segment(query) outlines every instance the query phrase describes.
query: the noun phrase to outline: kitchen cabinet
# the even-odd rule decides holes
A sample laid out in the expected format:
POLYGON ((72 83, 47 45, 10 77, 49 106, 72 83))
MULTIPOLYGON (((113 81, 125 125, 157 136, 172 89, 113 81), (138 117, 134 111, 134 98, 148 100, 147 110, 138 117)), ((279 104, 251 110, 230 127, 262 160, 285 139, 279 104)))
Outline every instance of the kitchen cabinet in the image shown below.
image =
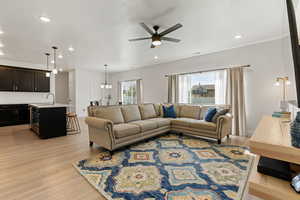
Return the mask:
POLYGON ((66 118, 66 106, 68 105, 45 105, 41 104, 39 105, 35 104, 31 104, 30 107, 30 120, 31 130, 35 132, 41 139, 46 139, 56 137, 65 136, 67 135, 66 118))
POLYGON ((4 67, 0 67, 0 91, 13 91, 14 89, 13 73, 12 73, 11 69, 4 67))
POLYGON ((7 105, 0 105, 0 127, 3 126, 16 125, 25 124, 29 124, 29 111, 28 104, 9 104, 7 105))
POLYGON ((30 69, 13 67, 5 66, 0 66, 0 91, 24 92, 50 92, 50 78, 45 76, 47 71, 30 69))
POLYGON ((35 76, 35 72, 30 70, 13 70, 13 75, 14 87, 14 91, 27 92, 34 92, 35 82, 34 78, 35 76))
POLYGON ((48 77, 46 77, 46 72, 40 71, 36 71, 35 74, 35 86, 34 91, 37 92, 50 92, 50 78, 48 77))

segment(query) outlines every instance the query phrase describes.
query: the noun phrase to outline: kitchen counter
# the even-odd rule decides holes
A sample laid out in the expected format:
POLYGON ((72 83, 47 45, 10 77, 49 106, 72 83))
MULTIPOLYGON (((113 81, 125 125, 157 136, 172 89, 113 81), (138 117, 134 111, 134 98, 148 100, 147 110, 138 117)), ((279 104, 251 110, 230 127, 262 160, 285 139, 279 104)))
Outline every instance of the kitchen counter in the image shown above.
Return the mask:
POLYGON ((39 104, 29 104, 29 106, 40 108, 55 108, 64 107, 68 107, 71 105, 65 104, 50 104, 44 103, 46 104, 41 103, 39 104))
POLYGON ((55 137, 66 136, 66 110, 69 105, 61 104, 29 104, 30 110, 30 118, 31 130, 32 130, 42 139, 52 138, 55 137))

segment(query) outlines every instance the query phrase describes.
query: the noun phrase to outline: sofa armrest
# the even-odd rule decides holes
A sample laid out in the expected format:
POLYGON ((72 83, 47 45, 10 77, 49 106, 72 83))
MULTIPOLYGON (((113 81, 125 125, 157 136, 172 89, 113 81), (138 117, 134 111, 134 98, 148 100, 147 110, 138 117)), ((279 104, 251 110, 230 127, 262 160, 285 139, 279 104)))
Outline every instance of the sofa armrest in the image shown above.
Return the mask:
POLYGON ((218 116, 217 123, 217 128, 218 138, 221 139, 226 136, 231 134, 232 124, 232 120, 233 116, 229 113, 225 114, 227 115, 223 115, 219 117, 218 116))
POLYGON ((113 150, 115 143, 115 138, 113 132, 113 122, 109 120, 95 117, 87 117, 85 120, 86 124, 88 125, 89 133, 89 138, 90 142, 94 142, 102 147, 103 147, 109 150, 113 150))
POLYGON ((87 125, 92 127, 95 128, 100 129, 111 130, 113 126, 113 122, 109 120, 100 118, 92 117, 86 117, 85 121, 87 125))

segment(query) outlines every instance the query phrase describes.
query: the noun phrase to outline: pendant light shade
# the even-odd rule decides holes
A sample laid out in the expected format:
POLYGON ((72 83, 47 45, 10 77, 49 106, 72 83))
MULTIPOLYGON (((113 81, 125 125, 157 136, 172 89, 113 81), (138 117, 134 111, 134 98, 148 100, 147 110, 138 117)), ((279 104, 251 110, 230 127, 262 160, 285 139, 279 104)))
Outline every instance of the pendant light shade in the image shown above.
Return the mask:
POLYGON ((54 64, 53 62, 54 66, 54 67, 52 71, 52 72, 55 76, 58 72, 56 65, 56 52, 58 48, 55 46, 52 47, 53 51, 53 55, 54 59, 53 58, 54 64))
POLYGON ((107 76, 107 64, 104 65, 105 69, 104 67, 105 73, 105 82, 100 85, 100 88, 103 89, 112 89, 112 84, 108 83, 107 76))
MULTIPOLYGON (((49 58, 50 54, 49 53, 45 53, 47 60, 46 59, 47 65, 47 70, 49 70, 49 58)), ((50 77, 51 75, 51 73, 47 71, 46 73, 46 77, 50 77)))

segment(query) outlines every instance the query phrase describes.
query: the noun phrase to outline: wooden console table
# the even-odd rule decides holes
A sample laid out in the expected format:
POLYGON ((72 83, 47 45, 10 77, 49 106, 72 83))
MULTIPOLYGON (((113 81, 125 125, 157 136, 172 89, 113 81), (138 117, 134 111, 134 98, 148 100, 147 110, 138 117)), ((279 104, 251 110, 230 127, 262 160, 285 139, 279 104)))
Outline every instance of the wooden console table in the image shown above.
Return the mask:
POLYGON ((250 140, 250 151, 255 154, 257 154, 250 176, 249 181, 249 193, 260 198, 267 200, 300 200, 300 195, 294 191, 290 185, 290 182, 263 174, 257 172, 257 166, 260 156, 262 156, 285 161, 296 164, 300 164, 300 149, 296 148, 291 145, 291 141, 289 132, 290 126, 286 119, 274 118, 270 116, 264 116, 256 129, 254 134, 250 140))

